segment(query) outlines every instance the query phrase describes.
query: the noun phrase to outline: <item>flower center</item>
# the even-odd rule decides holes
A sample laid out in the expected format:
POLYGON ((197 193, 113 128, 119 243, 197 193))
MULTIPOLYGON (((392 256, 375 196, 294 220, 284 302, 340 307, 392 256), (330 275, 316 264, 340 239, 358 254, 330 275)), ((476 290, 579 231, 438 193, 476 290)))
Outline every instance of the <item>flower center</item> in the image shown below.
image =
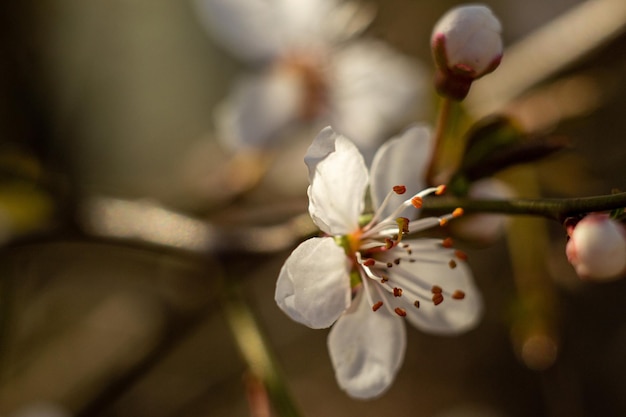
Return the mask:
POLYGON ((424 197, 431 194, 441 195, 445 190, 444 186, 429 188, 418 193, 405 200, 388 215, 383 216, 393 195, 402 195, 407 191, 405 186, 394 186, 368 223, 342 239, 347 254, 354 263, 354 271, 358 273, 359 280, 352 279, 352 287, 362 285, 375 312, 387 303, 383 300, 398 300, 402 306, 387 307, 396 314, 402 317, 407 315, 407 308, 419 308, 421 301, 429 300, 436 306, 448 298, 459 300, 465 298, 465 293, 458 289, 444 289, 434 283, 425 282, 423 278, 416 275, 414 267, 421 262, 440 262, 441 256, 430 256, 429 252, 435 250, 449 255, 445 262, 450 269, 457 268, 457 263, 467 260, 464 252, 451 250, 452 242, 450 238, 441 241, 429 240, 421 240, 403 241, 403 236, 437 226, 443 226, 451 219, 462 215, 463 211, 459 208, 444 216, 424 218, 412 221, 405 217, 399 216, 410 206, 420 208, 424 197))

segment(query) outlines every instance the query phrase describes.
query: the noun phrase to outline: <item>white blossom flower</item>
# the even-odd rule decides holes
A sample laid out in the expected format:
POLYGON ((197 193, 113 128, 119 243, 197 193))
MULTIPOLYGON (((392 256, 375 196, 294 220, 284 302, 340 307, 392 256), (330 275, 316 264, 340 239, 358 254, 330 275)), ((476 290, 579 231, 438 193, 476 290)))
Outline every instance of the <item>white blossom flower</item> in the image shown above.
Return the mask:
POLYGON ((230 97, 216 110, 216 123, 219 137, 230 147, 236 149, 246 148, 261 149, 269 147, 293 127, 302 123, 316 127, 331 124, 340 132, 352 138, 362 151, 370 155, 387 135, 407 122, 418 112, 425 85, 421 67, 415 62, 393 51, 381 41, 356 39, 373 19, 372 11, 355 2, 332 0, 196 0, 200 14, 214 38, 247 63, 257 66, 258 70, 239 81, 230 97))
POLYGON ((339 385, 351 396, 358 398, 372 398, 380 395, 390 386, 404 358, 406 339, 403 318, 422 330, 439 334, 453 334, 469 330, 477 324, 482 310, 481 296, 474 284, 463 253, 452 249, 450 240, 425 238, 417 239, 404 236, 445 223, 460 212, 440 217, 416 218, 424 196, 442 191, 442 187, 421 189, 433 146, 431 131, 424 126, 413 126, 381 147, 374 158, 370 174, 360 153, 350 140, 328 128, 322 130, 309 149, 305 158, 309 171, 309 212, 316 225, 325 233, 325 237, 314 237, 300 244, 289 257, 282 268, 277 283, 275 297, 280 308, 293 319, 312 328, 326 328, 334 324, 328 336, 328 347, 339 385), (367 185, 375 211, 369 220, 363 220, 367 185))
POLYGON ((569 261, 574 267, 578 275, 582 278, 592 280, 608 280, 618 278, 626 274, 626 230, 623 224, 609 217, 608 214, 593 213, 586 216, 568 231, 569 239, 566 248, 566 254, 569 261))
POLYGON ((450 9, 436 24, 431 36, 431 43, 437 70, 436 83, 440 93, 458 99, 462 99, 466 96, 473 81, 494 70, 499 65, 503 52, 503 45, 501 35, 501 24, 489 8, 483 5, 465 5, 450 9))

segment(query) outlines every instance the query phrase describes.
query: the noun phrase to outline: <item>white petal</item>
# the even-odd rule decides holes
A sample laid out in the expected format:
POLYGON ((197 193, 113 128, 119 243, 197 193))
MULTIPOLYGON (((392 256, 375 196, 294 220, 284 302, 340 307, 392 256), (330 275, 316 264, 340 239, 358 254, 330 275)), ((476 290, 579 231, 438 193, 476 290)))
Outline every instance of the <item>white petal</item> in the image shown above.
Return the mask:
POLYGON ((422 111, 418 108, 425 103, 426 79, 423 71, 418 63, 393 51, 381 42, 371 41, 360 41, 351 44, 335 53, 330 75, 331 123, 335 130, 351 138, 365 155, 367 162, 371 161, 374 151, 382 141, 388 137, 389 133, 398 129, 422 111))
POLYGON ((233 53, 243 59, 251 61, 269 61, 285 49, 285 39, 282 33, 281 23, 275 5, 265 0, 195 0, 194 2, 199 16, 209 33, 233 53))
POLYGON ((300 244, 292 253, 286 261, 281 270, 276 285, 275 299, 279 307, 294 320, 312 328, 328 328, 349 307, 351 293, 349 271, 350 265, 343 249, 336 244, 331 237, 312 238, 300 244))
POLYGON ((336 144, 335 143, 338 136, 330 126, 323 128, 308 148, 304 158, 305 163, 307 166, 309 174, 309 181, 311 182, 315 173, 317 165, 331 153, 335 151, 336 144))
POLYGON ((328 346, 331 359, 339 386, 347 392, 352 397, 364 399, 377 397, 386 391, 392 383, 403 361, 406 347, 406 330, 402 319, 392 315, 383 307, 374 313, 362 289, 350 308, 337 322, 330 332, 328 338, 328 346))
POLYGON ((293 73, 277 71, 271 71, 258 76, 245 78, 239 82, 231 96, 216 112, 216 123, 219 137, 229 148, 238 149, 246 147, 253 148, 264 148, 269 146, 297 119, 303 98, 303 90, 300 81, 293 73))
MULTIPOLYGON (((426 125, 414 125, 398 136, 384 144, 375 155, 372 165, 371 174, 371 183, 370 187, 374 208, 378 208, 394 185, 405 185, 407 190, 404 195, 395 195, 391 198, 390 203, 383 211, 384 216, 389 214, 403 201, 425 188, 427 184, 425 180, 428 165, 431 159, 434 145, 432 130, 426 125)), ((411 207, 404 212, 403 216, 413 220, 417 215, 417 210, 411 207)))
POLYGON ((309 212, 314 222, 320 229, 329 234, 348 234, 358 229, 358 219, 364 208, 363 200, 368 181, 368 173, 363 158, 353 143, 344 136, 336 134, 329 128, 322 130, 309 149, 304 159, 309 169, 310 185, 308 189, 309 203, 309 212))
MULTIPOLYGON (((455 334, 467 331, 475 327, 481 318, 483 307, 481 294, 475 285, 471 272, 465 261, 455 257, 455 250, 443 248, 440 241, 435 239, 416 239, 402 242, 410 245, 412 262, 404 258, 399 265, 395 265, 387 271, 390 285, 402 287, 404 291, 403 296, 412 308, 406 307, 407 319, 419 329, 430 333, 441 334, 455 334), (431 289, 435 284, 443 289, 444 301, 438 305, 433 305, 431 289), (409 298, 408 292, 419 294, 417 298, 420 302, 420 307, 415 309, 412 305, 415 300, 409 298), (453 299, 450 295, 458 289, 465 294, 465 298, 461 300, 453 299), (454 260, 456 267, 450 268, 449 260, 454 260)), ((385 261, 392 261, 403 250, 399 248, 382 257, 385 261)))

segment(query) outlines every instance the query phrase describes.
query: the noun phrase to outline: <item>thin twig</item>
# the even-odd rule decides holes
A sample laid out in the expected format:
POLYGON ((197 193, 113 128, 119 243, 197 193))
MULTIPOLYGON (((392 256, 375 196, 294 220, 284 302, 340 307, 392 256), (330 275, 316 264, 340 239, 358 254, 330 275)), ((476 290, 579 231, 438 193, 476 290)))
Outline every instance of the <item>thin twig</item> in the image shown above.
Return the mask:
POLYGON ((298 417, 302 415, 298 409, 282 376, 277 363, 262 331, 239 289, 233 285, 229 285, 225 292, 224 305, 224 310, 233 333, 235 341, 243 358, 248 365, 251 373, 263 383, 271 400, 277 414, 281 417, 298 417))
POLYGON ((445 197, 425 199, 423 203, 423 211, 451 211, 460 206, 467 213, 497 213, 513 215, 522 215, 539 216, 562 222, 565 218, 586 213, 604 211, 626 207, 626 192, 614 194, 590 197, 555 199, 523 199, 501 200, 483 200, 445 197))

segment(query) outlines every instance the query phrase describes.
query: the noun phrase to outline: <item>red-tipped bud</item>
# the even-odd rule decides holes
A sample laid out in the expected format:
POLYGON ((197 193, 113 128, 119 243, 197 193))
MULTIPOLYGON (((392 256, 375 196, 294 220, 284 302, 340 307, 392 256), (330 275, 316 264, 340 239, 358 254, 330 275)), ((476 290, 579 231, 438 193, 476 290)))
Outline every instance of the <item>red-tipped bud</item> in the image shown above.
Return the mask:
POLYGON ((582 278, 594 280, 608 280, 622 276, 626 273, 626 230, 623 225, 605 214, 592 213, 577 223, 570 232, 570 238, 566 247, 566 254, 569 261, 574 267, 578 275, 582 278))
POLYGON ((483 5, 472 5, 453 8, 444 15, 436 24, 431 37, 431 44, 437 70, 435 78, 435 83, 438 91, 441 95, 457 100, 463 100, 468 93, 473 81, 494 70, 499 64, 502 57, 503 49, 501 34, 501 24, 489 8, 483 5))

